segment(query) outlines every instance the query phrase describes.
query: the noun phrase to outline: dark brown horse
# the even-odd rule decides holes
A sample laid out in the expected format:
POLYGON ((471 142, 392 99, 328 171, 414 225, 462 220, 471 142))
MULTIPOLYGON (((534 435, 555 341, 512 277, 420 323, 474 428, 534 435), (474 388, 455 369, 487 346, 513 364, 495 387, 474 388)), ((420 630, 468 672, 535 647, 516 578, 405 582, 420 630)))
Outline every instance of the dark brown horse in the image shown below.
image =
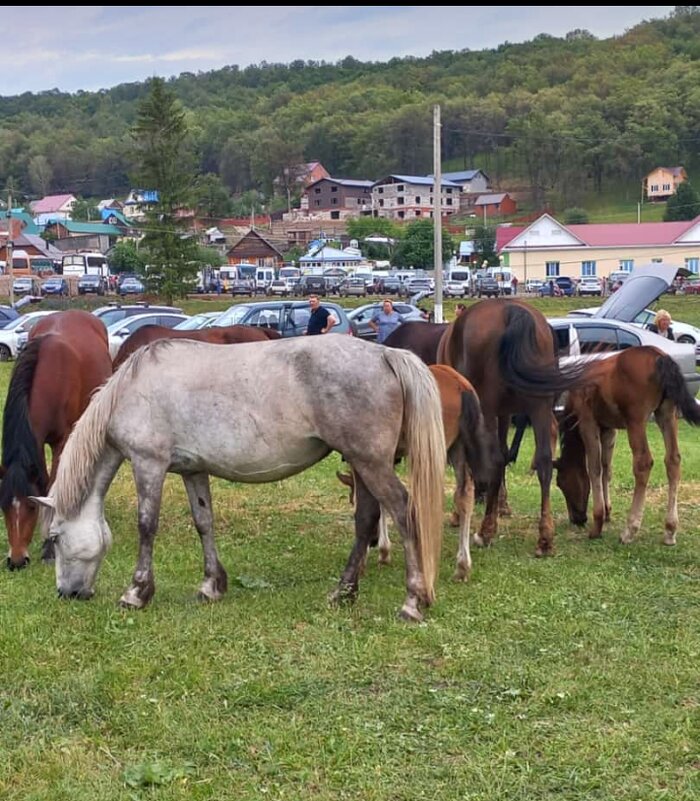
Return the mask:
POLYGON ((438 360, 454 367, 472 383, 480 399, 486 425, 492 436, 498 438, 498 461, 494 479, 487 491, 486 509, 477 543, 488 545, 496 534, 498 498, 504 479, 507 450, 507 437, 510 415, 518 413, 527 414, 532 422, 536 442, 535 463, 541 490, 539 533, 536 556, 549 555, 553 550, 554 527, 550 504, 550 488, 552 473, 552 450, 550 430, 554 401, 557 395, 575 385, 583 372, 583 367, 572 367, 562 370, 558 364, 553 333, 544 315, 522 300, 488 299, 470 306, 449 326, 440 343, 438 360))
POLYGON ((647 422, 652 412, 662 433, 665 447, 665 464, 669 487, 664 542, 668 545, 675 545, 678 524, 677 493, 680 480, 680 457, 677 432, 677 409, 692 425, 700 425, 700 408, 689 392, 680 369, 670 356, 651 346, 630 348, 593 364, 588 372, 585 385, 568 393, 561 425, 561 456, 555 463, 558 485, 564 494, 571 522, 580 526, 586 523, 589 492, 593 490, 593 524, 588 535, 592 538, 601 537, 604 522, 610 519, 611 506, 610 489, 611 465, 617 429, 626 429, 633 458, 634 494, 625 529, 620 536, 621 543, 630 543, 641 526, 646 489, 653 462, 646 435, 647 422))
POLYGON ((246 342, 265 341, 280 338, 280 334, 274 329, 241 325, 235 325, 224 327, 213 326, 208 328, 196 330, 179 330, 157 325, 147 325, 138 329, 126 339, 120 348, 114 360, 114 371, 138 348, 157 340, 162 339, 186 339, 207 342, 213 344, 230 344, 246 342))
POLYGON ((434 323, 415 321, 409 321, 401 325, 386 338, 383 344, 386 346, 408 350, 418 355, 421 360, 428 365, 437 364, 437 352, 440 340, 448 327, 447 323, 434 323))
MULTIPOLYGON (((13 370, 4 411, 0 495, 0 507, 3 511, 9 542, 8 568, 13 569, 24 567, 29 562, 28 549, 37 520, 38 508, 26 498, 35 495, 45 495, 53 482, 63 448, 73 426, 88 404, 92 393, 111 375, 112 369, 105 326, 89 312, 74 310, 49 315, 37 323, 13 370), (52 451, 51 470, 47 468, 44 446, 49 445, 52 451)), ((51 544, 46 541, 43 555, 45 559, 52 558, 51 544)))

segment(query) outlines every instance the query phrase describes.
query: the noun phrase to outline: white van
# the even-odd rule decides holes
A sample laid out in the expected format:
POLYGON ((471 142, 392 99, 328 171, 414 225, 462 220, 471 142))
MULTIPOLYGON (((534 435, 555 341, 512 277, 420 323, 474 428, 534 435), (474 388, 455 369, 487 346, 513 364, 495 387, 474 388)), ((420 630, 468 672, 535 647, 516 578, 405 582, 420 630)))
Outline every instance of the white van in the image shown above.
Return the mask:
POLYGON ((512 281, 513 276, 512 272, 509 268, 501 267, 492 267, 488 269, 488 274, 495 278, 498 283, 501 295, 511 295, 513 290, 512 281))
POLYGON ((255 275, 255 280, 256 292, 266 293, 272 282, 276 278, 274 268, 264 267, 257 267, 255 275))

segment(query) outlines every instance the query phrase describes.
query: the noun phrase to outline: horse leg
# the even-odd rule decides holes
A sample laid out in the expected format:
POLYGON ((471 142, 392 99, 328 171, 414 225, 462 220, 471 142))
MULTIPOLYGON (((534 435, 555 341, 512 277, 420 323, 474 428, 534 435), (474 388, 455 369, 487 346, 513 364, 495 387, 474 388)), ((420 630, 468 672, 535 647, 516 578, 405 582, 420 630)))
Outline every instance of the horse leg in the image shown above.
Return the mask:
POLYGON ((617 432, 615 429, 602 429, 600 433, 601 442, 602 476, 605 518, 605 522, 609 522, 611 514, 610 486, 612 475, 612 462, 617 432))
POLYGON ((142 608, 149 602, 155 591, 152 563, 153 544, 157 531, 163 487, 167 466, 159 462, 139 462, 133 464, 138 504, 139 553, 131 584, 121 597, 120 604, 125 607, 142 608))
POLYGON ((551 441, 551 422, 552 416, 550 403, 543 401, 533 407, 530 413, 535 441, 535 450, 534 461, 540 486, 541 494, 539 529, 539 535, 535 555, 539 557, 550 555, 554 552, 554 523, 551 509, 550 496, 551 481, 553 471, 551 441))
POLYGON ((646 490, 650 473, 653 465, 653 459, 648 444, 646 433, 646 419, 631 422, 628 426, 628 438, 633 457, 633 469, 635 480, 635 486, 632 504, 629 512, 626 526, 620 537, 620 541, 624 544, 628 544, 632 542, 638 533, 642 519, 646 490))
POLYGON ((681 475, 681 458, 678 445, 678 423, 675 408, 671 401, 665 401, 655 413, 655 418, 663 436, 665 448, 665 465, 668 483, 668 499, 665 525, 664 544, 672 546, 676 544, 676 534, 678 526, 677 496, 681 475))
POLYGON ((457 581, 464 581, 468 579, 471 573, 472 565, 470 550, 470 527, 474 506, 474 484, 472 476, 467 467, 464 453, 450 454, 455 470, 456 478, 455 505, 458 512, 460 521, 459 540, 456 568, 453 578, 457 581))
MULTIPOLYGON (((487 488, 485 513, 478 533, 474 537, 474 544, 481 547, 487 547, 497 533, 497 527, 498 499, 501 486, 505 479, 505 455, 501 447, 494 447, 493 451, 495 458, 492 474, 492 478, 487 488)), ((497 439, 497 418, 485 418, 485 423, 487 430, 487 435, 497 439)))
POLYGON ((589 533, 589 538, 593 539, 602 537, 602 530, 605 518, 605 509, 601 438, 601 433, 597 424, 590 416, 581 412, 579 416, 579 430, 584 446, 586 454, 586 464, 590 483, 593 506, 593 523, 589 533))
MULTIPOLYGON (((49 538, 49 528, 52 516, 49 510, 45 507, 41 507, 39 511, 39 528, 42 541, 42 549, 41 560, 45 563, 51 563, 55 561, 55 548, 53 540, 49 538)), ((56 444, 51 446, 51 469, 47 477, 47 486, 49 489, 53 486, 61 454, 67 438, 56 444)))
POLYGON ((391 562, 391 543, 388 532, 389 522, 389 516, 386 510, 382 506, 378 526, 379 539, 378 544, 379 555, 378 560, 378 565, 389 565, 391 562))
POLYGON ((218 558, 214 537, 213 518, 209 477, 206 473, 182 475, 196 529, 200 537, 204 559, 204 579, 198 591, 198 596, 201 600, 216 601, 220 600, 227 591, 227 573, 218 558))
POLYGON ((344 570, 341 576, 337 587, 328 596, 329 602, 336 604, 344 600, 352 601, 357 597, 359 577, 365 563, 368 549, 375 538, 381 512, 379 503, 369 490, 358 472, 354 469, 355 493, 355 541, 344 570))
MULTIPOLYGON (((498 432, 500 449, 503 454, 504 464, 508 465, 508 460, 509 456, 507 438, 510 422, 509 416, 500 416, 498 422, 498 432)), ((508 502, 506 478, 506 474, 504 470, 503 478, 499 489, 498 502, 498 512, 499 516, 506 517, 512 516, 512 511, 508 502)))

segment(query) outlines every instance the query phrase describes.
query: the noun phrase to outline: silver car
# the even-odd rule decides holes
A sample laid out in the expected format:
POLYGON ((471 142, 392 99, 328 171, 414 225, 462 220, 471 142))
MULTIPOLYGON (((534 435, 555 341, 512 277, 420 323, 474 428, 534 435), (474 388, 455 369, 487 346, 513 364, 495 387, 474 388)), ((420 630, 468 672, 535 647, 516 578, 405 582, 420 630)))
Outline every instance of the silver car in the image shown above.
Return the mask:
MULTIPOLYGON (((376 339, 377 332, 370 326, 370 322, 376 313, 382 311, 383 302, 376 302, 358 307, 347 312, 348 317, 352 323, 357 336, 363 339, 372 340, 376 339)), ((428 316, 421 309, 408 303, 398 301, 393 303, 393 308, 402 318, 402 322, 416 321, 427 322, 428 316)))

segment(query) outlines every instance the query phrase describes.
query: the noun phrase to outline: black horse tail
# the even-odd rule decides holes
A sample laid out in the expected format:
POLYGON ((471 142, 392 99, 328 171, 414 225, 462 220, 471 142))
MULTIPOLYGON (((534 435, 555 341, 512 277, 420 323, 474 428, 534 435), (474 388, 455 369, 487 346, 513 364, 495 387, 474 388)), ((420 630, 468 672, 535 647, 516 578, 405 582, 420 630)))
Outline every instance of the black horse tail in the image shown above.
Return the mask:
POLYGON ((3 417, 2 462, 4 474, 0 489, 0 508, 7 509, 14 498, 37 494, 45 495, 48 490, 45 463, 34 433, 31 427, 29 415, 29 401, 41 347, 44 337, 38 337, 28 343, 17 360, 11 378, 3 417))
POLYGON ((657 358, 655 371, 657 380, 663 392, 664 399, 671 399, 686 421, 693 425, 700 425, 700 407, 690 392, 678 364, 668 355, 664 354, 657 358))
POLYGON ((478 397, 475 392, 463 391, 461 397, 461 412, 459 424, 460 438, 464 444, 466 461, 474 480, 477 485, 487 485, 491 482, 496 461, 494 450, 496 446, 496 441, 486 430, 480 403, 478 397))
POLYGON ((519 413, 512 416, 512 422, 514 426, 514 436, 510 447, 508 451, 506 463, 508 465, 516 462, 523 437, 526 429, 530 424, 530 419, 528 415, 524 413, 519 413))
POLYGON ((499 347, 499 363, 503 379, 510 389, 528 395, 538 397, 560 394, 580 383, 587 368, 586 364, 570 365, 562 368, 557 364, 554 347, 551 352, 544 353, 538 343, 535 317, 529 309, 512 303, 505 309, 506 323, 499 347))

